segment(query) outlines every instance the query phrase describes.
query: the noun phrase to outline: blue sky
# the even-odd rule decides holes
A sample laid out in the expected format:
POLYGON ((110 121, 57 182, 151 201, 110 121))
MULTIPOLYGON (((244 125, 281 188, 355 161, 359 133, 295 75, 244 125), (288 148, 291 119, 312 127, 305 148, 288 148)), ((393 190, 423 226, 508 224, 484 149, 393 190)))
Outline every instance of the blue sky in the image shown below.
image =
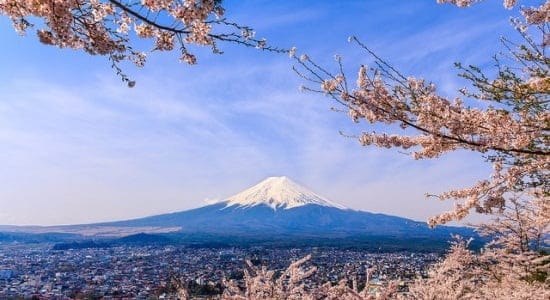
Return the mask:
MULTIPOLYGON (((198 48, 198 66, 178 64, 177 53, 153 53, 144 69, 125 68, 138 84, 131 90, 121 83, 105 58, 41 45, 32 33, 22 38, 14 32, 7 17, 0 19, 0 32, 3 38, 0 76, 0 224, 69 224, 124 219, 193 208, 230 196, 270 176, 286 175, 333 201, 352 208, 403 216, 422 220, 452 205, 424 198, 426 192, 434 193, 471 184, 489 174, 491 169, 478 154, 457 152, 432 161, 415 161, 398 151, 361 147, 356 140, 342 137, 339 131, 355 134, 370 128, 365 124, 354 124, 343 114, 330 111, 335 104, 327 98, 300 92, 297 87, 303 83, 291 70, 293 62, 286 56, 222 44, 225 55, 214 55, 198 48)), ((501 50, 499 35, 514 36, 507 18, 516 12, 503 9, 501 1, 490 1, 465 9, 436 4, 435 0, 401 1, 297 1, 226 1, 227 18, 255 27, 258 36, 266 37, 271 44, 283 47, 297 46, 299 53, 306 53, 325 66, 333 64, 333 54, 341 54, 352 75, 360 64, 370 62, 361 50, 347 42, 347 36, 355 35, 406 74, 425 77, 437 83, 442 93, 448 95, 464 85, 456 76, 452 64, 456 61, 488 67, 492 65, 491 56, 501 50)), ((139 43, 147 50, 152 44, 139 43)))

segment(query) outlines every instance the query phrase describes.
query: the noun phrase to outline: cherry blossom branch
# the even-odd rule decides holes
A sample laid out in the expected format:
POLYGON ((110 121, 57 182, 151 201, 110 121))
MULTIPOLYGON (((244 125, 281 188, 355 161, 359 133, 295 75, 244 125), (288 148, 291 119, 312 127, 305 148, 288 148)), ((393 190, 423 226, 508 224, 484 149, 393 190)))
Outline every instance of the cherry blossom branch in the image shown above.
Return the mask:
POLYGON ((0 0, 0 14, 10 17, 16 30, 23 34, 29 28, 35 25, 28 21, 32 18, 37 18, 42 21, 36 32, 42 43, 59 47, 83 50, 90 54, 107 56, 111 61, 115 70, 122 80, 132 86, 136 83, 131 81, 117 64, 124 61, 129 61, 140 67, 144 65, 146 60, 145 52, 136 50, 131 46, 135 39, 130 33, 134 31, 138 39, 155 39, 154 51, 172 51, 179 43, 180 61, 190 64, 197 64, 197 58, 186 45, 208 46, 216 54, 224 53, 218 47, 218 42, 233 43, 247 47, 252 47, 276 53, 288 53, 289 50, 268 45, 265 39, 256 39, 252 28, 222 19, 224 12, 219 0, 198 0, 194 1, 160 0, 127 1, 121 0, 69 0, 65 1, 49 0, 38 1, 30 0, 0 0))

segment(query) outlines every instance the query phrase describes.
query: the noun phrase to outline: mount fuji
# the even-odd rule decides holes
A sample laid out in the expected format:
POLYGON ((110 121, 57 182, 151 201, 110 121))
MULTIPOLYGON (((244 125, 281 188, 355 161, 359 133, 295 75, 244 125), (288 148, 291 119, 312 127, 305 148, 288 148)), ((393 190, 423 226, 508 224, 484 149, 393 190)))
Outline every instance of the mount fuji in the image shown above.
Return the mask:
POLYGON ((326 199, 284 176, 282 177, 270 177, 251 187, 222 201, 195 209, 131 220, 106 223, 96 225, 132 227, 163 227, 180 228, 179 232, 188 235, 206 234, 221 237, 233 237, 248 240, 292 239, 296 240, 311 239, 344 239, 372 236, 390 238, 413 239, 434 239, 447 241, 453 233, 472 237, 473 233, 469 228, 440 226, 433 229, 429 228, 426 223, 399 217, 351 209, 326 199))
POLYGON ((78 234, 98 237, 108 235, 112 236, 134 234, 139 232, 163 234, 163 239, 167 236, 179 242, 199 243, 260 244, 271 243, 293 245, 303 244, 312 245, 348 245, 352 246, 358 243, 366 243, 372 246, 383 243, 392 246, 406 241, 405 249, 412 244, 418 246, 437 243, 445 245, 453 233, 465 236, 474 236, 473 232, 470 228, 441 226, 431 229, 425 223, 399 217, 350 209, 329 200, 296 183, 287 177, 270 177, 255 185, 222 201, 195 209, 130 220, 82 225, 59 226, 49 231, 78 234))

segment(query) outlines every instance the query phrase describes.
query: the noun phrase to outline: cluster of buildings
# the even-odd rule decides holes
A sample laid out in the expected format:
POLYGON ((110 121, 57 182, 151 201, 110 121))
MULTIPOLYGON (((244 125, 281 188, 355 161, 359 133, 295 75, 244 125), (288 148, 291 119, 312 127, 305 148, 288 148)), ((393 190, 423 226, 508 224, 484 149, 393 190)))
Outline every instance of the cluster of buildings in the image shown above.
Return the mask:
POLYGON ((224 279, 235 280, 242 283, 243 270, 246 266, 245 260, 249 260, 254 264, 266 265, 269 270, 284 270, 292 262, 311 254, 312 258, 307 264, 317 266, 317 272, 306 281, 307 286, 312 288, 328 281, 337 282, 343 279, 365 281, 368 273, 371 281, 399 280, 406 282, 422 275, 427 266, 440 258, 436 253, 371 253, 359 250, 346 250, 329 248, 281 249, 260 248, 234 248, 226 249, 167 246, 133 247, 115 247, 100 249, 51 250, 51 246, 43 245, 34 246, 11 244, 0 244, 0 299, 21 297, 26 298, 69 299, 84 298, 121 299, 127 298, 148 299, 159 299, 168 298, 176 292, 177 288, 174 282, 184 284, 192 295, 207 297, 221 293, 223 289, 222 283, 224 279))

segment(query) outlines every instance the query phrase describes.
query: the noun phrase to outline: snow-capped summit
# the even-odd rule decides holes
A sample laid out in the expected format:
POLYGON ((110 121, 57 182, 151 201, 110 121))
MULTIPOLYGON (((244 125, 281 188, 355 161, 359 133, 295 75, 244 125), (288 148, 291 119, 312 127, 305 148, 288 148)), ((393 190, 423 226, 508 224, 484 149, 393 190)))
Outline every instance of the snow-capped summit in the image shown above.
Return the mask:
POLYGON ((228 208, 230 206, 250 207, 262 204, 266 205, 274 209, 281 208, 288 209, 303 206, 309 204, 314 204, 323 206, 334 207, 345 210, 344 206, 334 203, 318 195, 304 187, 296 183, 287 177, 283 176, 281 177, 269 177, 254 186, 228 198, 225 202, 228 208))

